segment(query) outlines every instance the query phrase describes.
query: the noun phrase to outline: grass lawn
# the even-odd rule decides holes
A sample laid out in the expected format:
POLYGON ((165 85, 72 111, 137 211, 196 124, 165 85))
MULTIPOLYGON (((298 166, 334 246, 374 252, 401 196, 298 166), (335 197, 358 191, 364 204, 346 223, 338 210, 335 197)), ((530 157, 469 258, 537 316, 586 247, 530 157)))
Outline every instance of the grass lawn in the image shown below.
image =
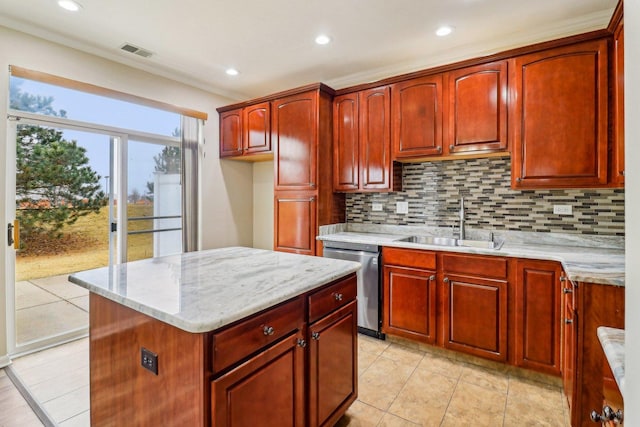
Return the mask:
MULTIPOLYGON (((39 251, 18 251, 16 258, 16 281, 32 279, 72 273, 78 271, 107 266, 109 258, 109 236, 108 207, 103 207, 98 214, 90 214, 81 218, 74 224, 65 228, 63 237, 59 240, 48 242, 41 242, 46 250, 39 251)), ((153 257, 153 234, 129 235, 128 242, 128 261, 153 257)), ((153 205, 128 205, 128 215, 132 217, 153 216, 153 205)), ((129 223, 129 230, 151 229, 153 225, 153 220, 133 221, 129 223)))

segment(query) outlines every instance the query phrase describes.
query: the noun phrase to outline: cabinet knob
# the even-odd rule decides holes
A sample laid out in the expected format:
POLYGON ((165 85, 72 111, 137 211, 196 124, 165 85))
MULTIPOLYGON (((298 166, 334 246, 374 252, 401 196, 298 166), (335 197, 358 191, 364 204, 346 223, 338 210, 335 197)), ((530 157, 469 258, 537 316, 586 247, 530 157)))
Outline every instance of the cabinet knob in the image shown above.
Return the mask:
POLYGON ((302 348, 305 348, 307 346, 307 342, 303 339, 298 339, 297 341, 297 345, 302 348))
POLYGON ((442 147, 437 147, 436 150, 438 153, 442 152, 442 147))
POLYGON ((591 411, 590 416, 591 421, 596 422, 602 423, 608 421, 614 421, 615 424, 621 424, 623 420, 623 414, 622 410, 614 411, 610 406, 606 405, 602 408, 602 413, 599 413, 595 410, 591 411))
POLYGON ((434 279, 436 278, 435 275, 431 275, 429 278, 429 282, 430 281, 436 280, 434 279))
POLYGON ((521 177, 517 177, 516 180, 517 184, 518 183, 522 182, 522 178, 521 177))
POLYGON ((313 183, 311 183, 308 185, 312 188, 315 188, 316 184, 312 182, 313 183))
POLYGON ((449 283, 449 278, 447 277, 446 276, 443 280, 444 283, 449 283))
POLYGON ((573 319, 565 318, 564 321, 564 323, 568 325, 573 323, 573 319))
POLYGON ((263 332, 265 336, 269 336, 273 335, 275 331, 273 327, 271 326, 264 326, 263 328, 263 332))
POLYGON ((604 422, 605 420, 602 416, 601 414, 594 410, 590 412, 590 418, 592 422, 596 423, 600 422, 604 422))
POLYGON ((569 288, 563 288, 562 292, 565 294, 569 294, 573 293, 573 289, 569 288))
POLYGON ((311 335, 311 337, 312 339, 317 341, 318 339, 319 341, 320 335, 318 332, 313 332, 311 335))
POLYGON ((454 146, 453 144, 449 146, 449 150, 452 151, 455 149, 455 144, 454 146))
POLYGON ((567 277, 565 276, 560 276, 559 280, 562 282, 563 282, 567 281, 567 277))
POLYGON ((338 302, 343 300, 343 294, 339 293, 335 293, 334 296, 335 300, 338 301, 338 302))

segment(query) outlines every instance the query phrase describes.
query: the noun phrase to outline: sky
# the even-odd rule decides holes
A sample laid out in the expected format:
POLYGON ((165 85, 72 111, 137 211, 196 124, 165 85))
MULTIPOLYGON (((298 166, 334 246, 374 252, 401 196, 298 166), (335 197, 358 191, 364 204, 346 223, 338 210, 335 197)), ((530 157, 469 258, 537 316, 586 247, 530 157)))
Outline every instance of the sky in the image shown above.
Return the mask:
MULTIPOLYGON (((148 107, 38 82, 12 77, 19 82, 20 91, 34 95, 49 96, 54 98, 52 105, 55 110, 64 109, 69 119, 169 136, 180 126, 180 115, 148 107)), ((153 157, 162 150, 162 146, 130 140, 128 150, 128 185, 129 195, 135 188, 141 194, 145 193, 147 181, 152 181, 155 164, 153 157)), ((72 130, 63 130, 65 139, 76 140, 78 144, 86 148, 91 167, 102 177, 100 181, 104 191, 108 191, 106 185, 109 180, 109 148, 110 136, 72 130)))

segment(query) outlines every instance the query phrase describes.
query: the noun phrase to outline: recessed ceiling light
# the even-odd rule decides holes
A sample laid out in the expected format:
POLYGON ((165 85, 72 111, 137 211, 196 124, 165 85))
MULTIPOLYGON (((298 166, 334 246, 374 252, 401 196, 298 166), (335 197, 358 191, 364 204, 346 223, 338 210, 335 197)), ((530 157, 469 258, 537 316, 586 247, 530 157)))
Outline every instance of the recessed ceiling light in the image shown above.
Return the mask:
POLYGON ((82 7, 80 4, 75 1, 71 0, 58 0, 58 5, 62 8, 66 10, 74 12, 79 11, 82 7))
POLYGON ((446 36, 452 33, 453 31, 453 27, 445 25, 440 27, 436 30, 436 35, 441 37, 446 36))
POLYGON ((233 68, 229 68, 226 70, 226 74, 232 76, 237 76, 239 73, 239 71, 233 68))
POLYGON ((330 43, 331 39, 329 36, 322 34, 320 35, 318 35, 315 39, 316 44, 321 45, 326 45, 326 44, 330 43))

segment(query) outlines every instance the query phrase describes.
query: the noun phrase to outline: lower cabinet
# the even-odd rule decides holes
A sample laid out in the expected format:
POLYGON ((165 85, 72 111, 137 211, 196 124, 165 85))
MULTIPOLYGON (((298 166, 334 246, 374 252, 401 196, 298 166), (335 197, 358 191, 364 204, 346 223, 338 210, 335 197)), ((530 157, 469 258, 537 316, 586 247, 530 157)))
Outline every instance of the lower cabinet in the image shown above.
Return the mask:
POLYGON ((514 356, 516 365, 558 376, 560 375, 560 347, 561 323, 557 320, 561 319, 561 291, 562 269, 557 262, 521 259, 517 261, 517 276, 515 290, 515 337, 514 356))
POLYGON ((213 378, 211 382, 211 424, 217 427, 270 426, 312 427, 333 426, 357 398, 357 313, 356 296, 357 280, 355 274, 309 294, 252 317, 212 335, 213 347, 213 378), (221 354, 236 353, 233 361, 221 357, 223 362, 216 362, 216 354, 221 354))
POLYGON ((444 294, 444 347, 499 361, 507 361, 507 348, 508 282, 508 266, 506 258, 448 254, 443 254, 442 259, 444 294))
POLYGON ((214 410, 212 415, 213 425, 226 427, 255 426, 257 417, 263 420, 269 420, 269 425, 298 427, 305 425, 304 408, 304 352, 302 331, 298 331, 232 370, 212 382, 211 399, 214 410))
POLYGON ((388 248, 384 248, 383 253, 383 297, 382 332, 432 344, 436 339, 436 258, 435 253, 388 248))
POLYGON ((333 426, 356 398, 357 393, 357 307, 355 300, 335 312, 310 325, 309 332, 309 426, 313 427, 328 426, 333 426))

